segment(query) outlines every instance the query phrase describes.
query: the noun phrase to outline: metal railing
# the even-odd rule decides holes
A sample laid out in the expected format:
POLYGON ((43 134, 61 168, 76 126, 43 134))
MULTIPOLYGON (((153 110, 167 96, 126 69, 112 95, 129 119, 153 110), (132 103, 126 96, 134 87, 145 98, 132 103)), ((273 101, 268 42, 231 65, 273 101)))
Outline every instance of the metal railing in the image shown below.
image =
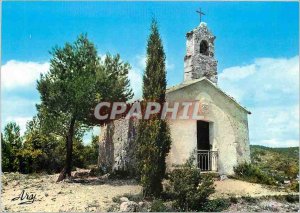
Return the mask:
POLYGON ((203 150, 198 150, 197 153, 197 164, 198 168, 202 171, 217 171, 217 167, 218 153, 217 151, 203 150))

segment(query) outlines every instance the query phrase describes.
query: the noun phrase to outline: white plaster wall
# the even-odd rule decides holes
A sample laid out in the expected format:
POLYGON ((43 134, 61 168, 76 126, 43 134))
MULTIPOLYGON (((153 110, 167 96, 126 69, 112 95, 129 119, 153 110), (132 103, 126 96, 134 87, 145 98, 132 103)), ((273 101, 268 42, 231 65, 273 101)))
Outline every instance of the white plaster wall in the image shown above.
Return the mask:
MULTIPOLYGON (((233 174, 233 167, 242 162, 246 161, 250 162, 250 154, 248 129, 247 112, 240 108, 231 100, 215 88, 209 83, 205 81, 201 81, 196 83, 174 91, 167 93, 167 101, 171 103, 175 101, 188 101, 197 100, 208 105, 208 113, 204 115, 203 120, 210 122, 210 141, 214 151, 218 151, 218 172, 221 174, 233 174)), ((168 168, 171 169, 173 164, 183 164, 186 160, 197 147, 196 120, 169 120, 172 139, 172 146, 167 161, 168 168)))
POLYGON ((179 165, 185 163, 197 146, 197 140, 194 139, 197 138, 196 125, 196 121, 190 120, 170 120, 169 122, 170 126, 172 142, 171 150, 170 151, 167 159, 166 160, 168 167, 170 168, 175 165, 179 165))

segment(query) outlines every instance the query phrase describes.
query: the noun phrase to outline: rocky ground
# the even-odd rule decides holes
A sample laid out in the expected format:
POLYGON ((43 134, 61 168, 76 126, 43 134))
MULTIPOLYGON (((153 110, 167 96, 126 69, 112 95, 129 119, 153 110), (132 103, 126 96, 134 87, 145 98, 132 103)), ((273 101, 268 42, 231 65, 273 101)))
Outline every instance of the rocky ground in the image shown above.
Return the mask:
MULTIPOLYGON (((110 180, 105 176, 98 178, 78 178, 71 181, 67 180, 59 183, 55 182, 59 175, 23 175, 16 173, 2 174, 2 188, 1 205, 2 209, 10 212, 14 211, 25 212, 60 212, 65 211, 80 212, 103 211, 119 211, 120 209, 125 211, 138 210, 148 211, 150 207, 151 203, 142 200, 141 194, 141 188, 135 180, 110 180)), ((266 188, 259 184, 254 184, 242 181, 230 179, 220 181, 216 181, 216 193, 212 195, 211 199, 220 198, 225 198, 232 199, 231 205, 227 211, 299 211, 299 202, 289 201, 285 198, 279 199, 273 196, 286 195, 291 193, 289 192, 279 191, 275 189, 266 188), (255 196, 256 199, 250 198, 255 196)))
POLYGON ((31 175, 21 175, 14 173, 16 174, 6 174, 2 176, 2 204, 5 210, 9 211, 32 212, 61 212, 66 211, 71 212, 107 211, 113 202, 112 199, 117 196, 120 196, 127 193, 132 194, 139 194, 142 188, 133 180, 127 180, 123 181, 119 180, 109 180, 94 178, 90 178, 84 181, 74 182, 64 181, 59 183, 55 183, 59 175, 45 175, 36 177, 31 175), (12 200, 12 199, 19 196, 23 190, 30 195, 36 195, 36 198, 34 202, 30 204, 23 204, 19 205, 22 199, 12 200))
POLYGON ((253 199, 246 197, 238 200, 237 203, 232 203, 230 207, 225 211, 234 212, 298 212, 299 210, 299 202, 291 201, 288 202, 286 199, 280 199, 272 197, 253 199))

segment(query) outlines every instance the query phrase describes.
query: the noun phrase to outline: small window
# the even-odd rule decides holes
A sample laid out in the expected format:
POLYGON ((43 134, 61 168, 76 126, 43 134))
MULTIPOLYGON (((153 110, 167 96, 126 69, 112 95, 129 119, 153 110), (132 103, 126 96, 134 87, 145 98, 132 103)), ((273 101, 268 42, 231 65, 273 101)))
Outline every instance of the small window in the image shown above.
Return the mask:
POLYGON ((202 40, 200 44, 200 53, 207 56, 209 55, 208 50, 208 45, 207 41, 203 40, 202 40))

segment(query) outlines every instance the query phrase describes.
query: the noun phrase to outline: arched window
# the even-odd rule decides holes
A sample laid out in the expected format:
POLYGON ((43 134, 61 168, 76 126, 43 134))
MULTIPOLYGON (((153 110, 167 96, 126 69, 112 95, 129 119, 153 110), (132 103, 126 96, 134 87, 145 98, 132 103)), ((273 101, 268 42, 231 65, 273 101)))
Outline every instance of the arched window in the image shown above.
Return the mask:
POLYGON ((207 56, 209 55, 208 49, 208 45, 207 41, 203 40, 202 40, 200 44, 200 53, 207 56))

